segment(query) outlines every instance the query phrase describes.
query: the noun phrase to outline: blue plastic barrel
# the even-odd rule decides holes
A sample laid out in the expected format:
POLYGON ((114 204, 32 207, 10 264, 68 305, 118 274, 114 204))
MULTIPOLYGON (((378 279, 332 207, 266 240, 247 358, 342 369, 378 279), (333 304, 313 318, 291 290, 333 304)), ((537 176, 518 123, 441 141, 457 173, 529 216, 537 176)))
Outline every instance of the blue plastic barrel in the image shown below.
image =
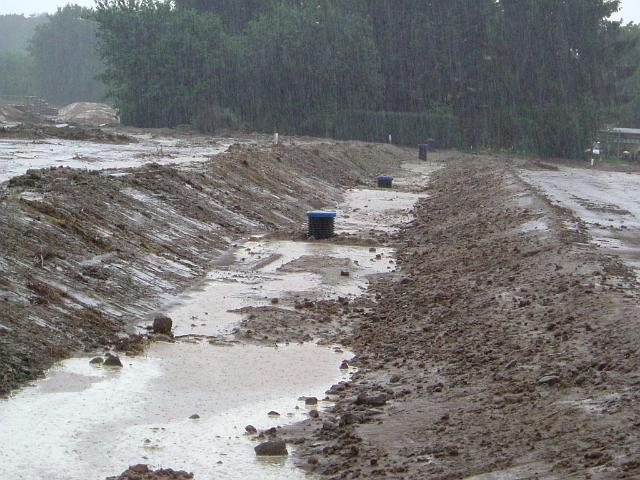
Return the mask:
POLYGON ((394 179, 394 177, 390 176, 379 176, 377 180, 378 180, 378 187, 381 188, 392 188, 392 184, 394 179))
POLYGON ((337 215, 335 211, 310 211, 306 213, 308 220, 308 236, 317 239, 324 239, 332 237, 334 234, 334 222, 337 215))

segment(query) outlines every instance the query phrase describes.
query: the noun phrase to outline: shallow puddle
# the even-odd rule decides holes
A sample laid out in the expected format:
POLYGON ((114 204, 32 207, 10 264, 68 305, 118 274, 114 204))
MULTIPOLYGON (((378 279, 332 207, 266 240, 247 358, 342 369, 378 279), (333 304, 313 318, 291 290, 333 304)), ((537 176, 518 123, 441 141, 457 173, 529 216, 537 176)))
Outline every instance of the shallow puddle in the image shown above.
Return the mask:
POLYGON ((91 366, 85 357, 66 361, 54 368, 45 379, 0 403, 0 478, 23 479, 76 480, 101 479, 124 470, 131 464, 144 463, 193 471, 199 479, 232 478, 305 478, 293 466, 289 459, 267 462, 257 459, 253 450, 254 443, 243 432, 247 424, 264 429, 303 419, 308 414, 304 402, 296 400, 302 395, 323 398, 326 387, 345 378, 338 365, 350 355, 311 344, 268 347, 242 345, 223 347, 197 343, 154 344, 145 357, 123 358, 124 369, 91 366), (280 412, 281 418, 268 417, 270 411, 280 412), (200 419, 189 419, 196 413, 200 419))
MULTIPOLYGON (((341 350, 308 344, 268 346, 210 343, 201 337, 229 335, 243 317, 234 310, 277 304, 279 308, 292 309, 300 299, 318 300, 362 294, 370 275, 394 270, 393 249, 338 245, 324 242, 300 242, 253 239, 226 254, 222 265, 211 272, 199 287, 174 300, 163 310, 173 318, 176 336, 186 336, 176 343, 154 343, 143 357, 123 358, 124 368, 116 370, 89 365, 89 358, 76 358, 60 363, 40 381, 0 403, 0 479, 99 480, 118 474, 134 463, 193 471, 198 479, 303 479, 305 474, 294 468, 291 457, 274 460, 257 459, 253 449, 256 443, 243 433, 248 423, 260 430, 305 419, 308 410, 298 397, 309 396, 323 398, 325 389, 349 376, 338 368, 351 355, 341 350), (270 411, 280 412, 279 418, 268 417, 270 411)), ((399 190, 353 190, 338 209, 337 230, 360 234, 372 228, 378 231, 394 231, 411 218, 410 211, 423 194, 410 191, 419 183, 425 185, 434 165, 424 164, 406 167, 411 174, 398 179, 399 190)), ((0 159, 0 178, 6 173, 0 159)))
POLYGON ((240 322, 243 315, 233 311, 248 306, 269 306, 276 298, 279 308, 294 308, 295 300, 302 298, 316 300, 335 298, 339 296, 359 295, 366 289, 368 275, 387 272, 395 268, 392 248, 378 248, 371 252, 369 247, 358 247, 315 242, 272 241, 261 240, 257 242, 249 242, 234 252, 237 261, 224 270, 216 270, 209 273, 208 280, 201 288, 190 292, 181 298, 179 303, 168 311, 176 326, 175 335, 225 335, 240 322), (348 277, 342 274, 348 272, 348 277))
POLYGON ((169 164, 176 164, 207 160, 212 156, 225 152, 234 140, 209 141, 189 144, 177 139, 140 137, 138 143, 120 145, 95 143, 91 142, 55 139, 39 141, 27 140, 0 140, 0 183, 25 173, 29 169, 36 169, 65 166, 75 168, 93 170, 131 168, 150 163, 169 164))

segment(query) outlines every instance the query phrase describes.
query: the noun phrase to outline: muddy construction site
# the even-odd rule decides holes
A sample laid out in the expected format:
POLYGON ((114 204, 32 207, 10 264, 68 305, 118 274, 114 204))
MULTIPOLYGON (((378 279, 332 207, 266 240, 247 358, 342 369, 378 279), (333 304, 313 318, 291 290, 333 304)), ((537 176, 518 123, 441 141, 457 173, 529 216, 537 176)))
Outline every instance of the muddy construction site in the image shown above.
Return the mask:
POLYGON ((0 478, 28 480, 317 478, 470 479, 640 479, 640 343, 637 281, 640 262, 639 173, 447 151, 430 153, 428 162, 419 162, 416 150, 385 145, 288 138, 275 146, 268 137, 214 138, 175 132, 129 131, 121 129, 75 134, 28 133, 0 139, 0 478), (326 241, 307 238, 307 210, 336 210, 336 235, 326 241), (378 175, 394 175, 393 189, 376 188, 378 175))

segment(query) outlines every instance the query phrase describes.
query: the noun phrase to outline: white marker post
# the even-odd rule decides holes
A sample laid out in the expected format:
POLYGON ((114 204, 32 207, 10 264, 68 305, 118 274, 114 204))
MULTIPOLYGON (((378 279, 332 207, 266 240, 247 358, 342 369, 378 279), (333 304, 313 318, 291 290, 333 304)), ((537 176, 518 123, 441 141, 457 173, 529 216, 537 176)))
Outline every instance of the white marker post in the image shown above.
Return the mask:
POLYGON ((278 133, 274 133, 273 142, 274 145, 278 145, 279 143, 279 135, 278 133))

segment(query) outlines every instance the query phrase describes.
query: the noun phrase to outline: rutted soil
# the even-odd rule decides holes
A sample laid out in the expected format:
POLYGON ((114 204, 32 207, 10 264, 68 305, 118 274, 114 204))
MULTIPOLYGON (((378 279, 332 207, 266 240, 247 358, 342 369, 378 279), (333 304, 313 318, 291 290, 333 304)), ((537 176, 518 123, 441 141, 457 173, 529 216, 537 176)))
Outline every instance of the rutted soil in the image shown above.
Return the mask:
POLYGON ((377 279, 370 288, 370 295, 341 308, 354 327, 351 337, 342 340, 357 356, 353 364, 359 368, 351 383, 336 385, 327 393, 338 402, 329 413, 296 426, 280 437, 303 444, 298 451, 301 466, 329 478, 460 478, 493 479, 637 478, 640 474, 640 441, 638 300, 633 275, 617 258, 605 255, 588 243, 586 229, 569 212, 551 204, 518 179, 514 163, 482 157, 460 157, 434 175, 429 197, 416 210, 417 219, 402 232, 398 254, 400 271, 377 279), (544 222, 545 228, 530 228, 532 222, 544 222))
POLYGON ((61 168, 32 171, 5 184, 0 192, 0 317, 0 394, 4 394, 28 380, 38 376, 55 361, 81 350, 91 351, 110 345, 126 351, 132 343, 121 335, 161 307, 165 299, 196 283, 237 240, 256 232, 304 230, 306 210, 335 205, 345 188, 370 183, 377 173, 391 171, 413 154, 393 147, 315 142, 308 145, 259 148, 238 146, 208 162, 175 167, 154 165, 130 170, 91 172, 61 168))
MULTIPOLYGON (((268 306, 242 309, 245 318, 234 333, 243 340, 302 341, 319 336, 326 343, 338 342, 357 356, 342 367, 358 367, 350 382, 334 385, 327 393, 337 403, 324 412, 309 411, 309 419, 293 427, 256 432, 259 440, 281 438, 293 445, 299 466, 327 478, 540 479, 640 477, 640 443, 638 298, 635 274, 617 258, 592 246, 585 224, 520 180, 519 168, 542 168, 535 163, 455 154, 435 154, 444 167, 433 175, 426 198, 399 232, 374 231, 364 239, 345 234, 333 240, 375 248, 382 244, 396 247, 398 271, 374 277, 366 296, 322 301, 283 295, 268 306)), ((57 169, 30 173, 12 182, 3 193, 0 229, 9 234, 0 239, 0 287, 5 300, 0 303, 0 357, 5 391, 36 375, 54 360, 81 348, 92 349, 122 341, 118 334, 162 305, 162 295, 179 293, 200 278, 238 238, 270 230, 273 238, 301 238, 305 210, 332 205, 342 198, 343 188, 369 183, 377 173, 396 173, 402 161, 413 160, 413 153, 387 146, 328 144, 269 148, 239 147, 207 164, 182 167, 151 166, 116 175, 57 169)), ((308 270, 309 257, 286 267, 294 272, 308 270)), ((350 275, 350 261, 329 266, 350 275)))

